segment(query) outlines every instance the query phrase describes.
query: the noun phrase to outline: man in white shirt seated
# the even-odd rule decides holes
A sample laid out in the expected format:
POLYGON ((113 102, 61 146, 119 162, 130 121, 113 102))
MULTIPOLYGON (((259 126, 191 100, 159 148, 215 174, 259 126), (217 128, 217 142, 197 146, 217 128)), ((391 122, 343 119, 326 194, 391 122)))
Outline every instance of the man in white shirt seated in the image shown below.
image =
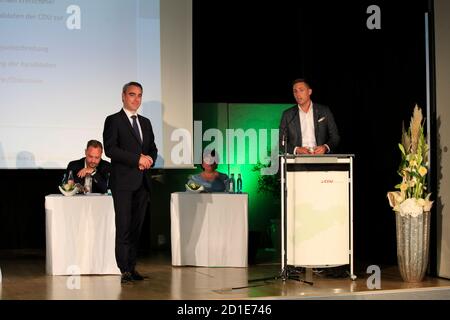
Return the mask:
POLYGON ((71 161, 68 165, 66 172, 67 177, 71 170, 74 179, 74 183, 78 183, 87 188, 87 192, 98 193, 106 193, 108 188, 108 183, 111 166, 109 162, 102 159, 103 147, 102 143, 96 140, 90 140, 87 144, 85 152, 85 157, 78 160, 71 161))

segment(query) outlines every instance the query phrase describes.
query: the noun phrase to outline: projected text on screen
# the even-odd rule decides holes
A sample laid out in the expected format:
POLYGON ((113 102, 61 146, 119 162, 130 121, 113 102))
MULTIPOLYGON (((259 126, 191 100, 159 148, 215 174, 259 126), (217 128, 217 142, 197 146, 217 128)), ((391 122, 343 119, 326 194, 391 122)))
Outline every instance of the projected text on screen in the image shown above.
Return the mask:
MULTIPOLYGON (((163 129, 161 91, 160 0, 98 0, 94 1, 88 0, 0 0, 0 94, 1 98, 0 117, 0 168, 65 168, 68 162, 81 157, 87 141, 91 139, 101 140, 104 121, 107 115, 117 112, 122 107, 121 94, 122 85, 130 81, 137 81, 143 84, 144 92, 140 113, 151 119, 158 148, 163 151, 163 129)), ((159 157, 158 166, 162 166, 163 157, 159 157)))

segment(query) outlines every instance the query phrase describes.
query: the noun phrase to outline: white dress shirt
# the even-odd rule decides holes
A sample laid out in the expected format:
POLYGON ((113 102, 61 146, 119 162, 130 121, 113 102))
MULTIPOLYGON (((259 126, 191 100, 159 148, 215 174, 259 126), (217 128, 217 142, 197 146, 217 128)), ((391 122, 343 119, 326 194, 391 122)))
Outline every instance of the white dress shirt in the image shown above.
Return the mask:
MULTIPOLYGON (((131 126, 133 126, 133 118, 132 120, 131 116, 136 115, 137 118, 136 118, 140 134, 141 140, 142 142, 143 140, 143 136, 141 126, 139 120, 138 114, 136 113, 134 113, 124 108, 123 109, 127 116, 130 122, 131 126)), ((148 156, 152 161, 153 162, 153 159, 149 156, 148 156)))
MULTIPOLYGON (((311 104, 308 112, 304 112, 298 105, 299 111, 299 116, 301 129, 302 139, 302 146, 311 150, 317 147, 317 142, 315 136, 314 113, 313 103, 311 100, 311 104)), ((327 153, 330 152, 330 147, 326 144, 323 145, 327 148, 327 153)), ((297 154, 298 147, 294 147, 294 154, 297 154)))
POLYGON ((302 138, 302 147, 310 148, 315 148, 317 145, 315 136, 314 115, 313 103, 311 102, 309 110, 305 112, 299 107, 299 114, 301 130, 302 138))
POLYGON ((139 118, 137 113, 134 113, 124 108, 123 109, 127 116, 130 122, 131 126, 133 126, 133 119, 131 117, 134 115, 136 115, 137 118, 136 118, 140 134, 141 141, 143 141, 143 137, 142 130, 140 125, 139 118))

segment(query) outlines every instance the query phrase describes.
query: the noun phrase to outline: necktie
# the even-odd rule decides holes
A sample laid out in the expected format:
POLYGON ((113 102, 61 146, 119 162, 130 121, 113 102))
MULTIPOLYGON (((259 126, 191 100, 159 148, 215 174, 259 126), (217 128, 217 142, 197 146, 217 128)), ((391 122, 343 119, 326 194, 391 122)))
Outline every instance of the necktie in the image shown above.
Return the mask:
POLYGON ((139 141, 142 145, 142 140, 139 129, 137 122, 137 117, 138 116, 135 115, 131 116, 132 120, 132 125, 134 130, 136 134, 139 139, 139 141))

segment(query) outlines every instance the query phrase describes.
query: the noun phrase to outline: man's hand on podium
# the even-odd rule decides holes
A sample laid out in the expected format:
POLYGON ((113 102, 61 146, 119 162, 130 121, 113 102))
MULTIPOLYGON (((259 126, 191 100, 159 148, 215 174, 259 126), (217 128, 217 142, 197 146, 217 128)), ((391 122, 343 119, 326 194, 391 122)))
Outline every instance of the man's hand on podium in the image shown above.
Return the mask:
POLYGON ((295 147, 294 152, 295 155, 308 154, 325 154, 330 151, 329 150, 326 145, 323 145, 319 146, 314 147, 316 148, 299 147, 295 147))
POLYGON ((324 154, 328 152, 328 150, 326 146, 324 145, 320 146, 318 146, 314 148, 313 154, 324 154))
POLYGON ((311 152, 309 148, 303 147, 297 147, 294 149, 294 153, 295 155, 306 154, 311 154, 314 152, 311 152))

